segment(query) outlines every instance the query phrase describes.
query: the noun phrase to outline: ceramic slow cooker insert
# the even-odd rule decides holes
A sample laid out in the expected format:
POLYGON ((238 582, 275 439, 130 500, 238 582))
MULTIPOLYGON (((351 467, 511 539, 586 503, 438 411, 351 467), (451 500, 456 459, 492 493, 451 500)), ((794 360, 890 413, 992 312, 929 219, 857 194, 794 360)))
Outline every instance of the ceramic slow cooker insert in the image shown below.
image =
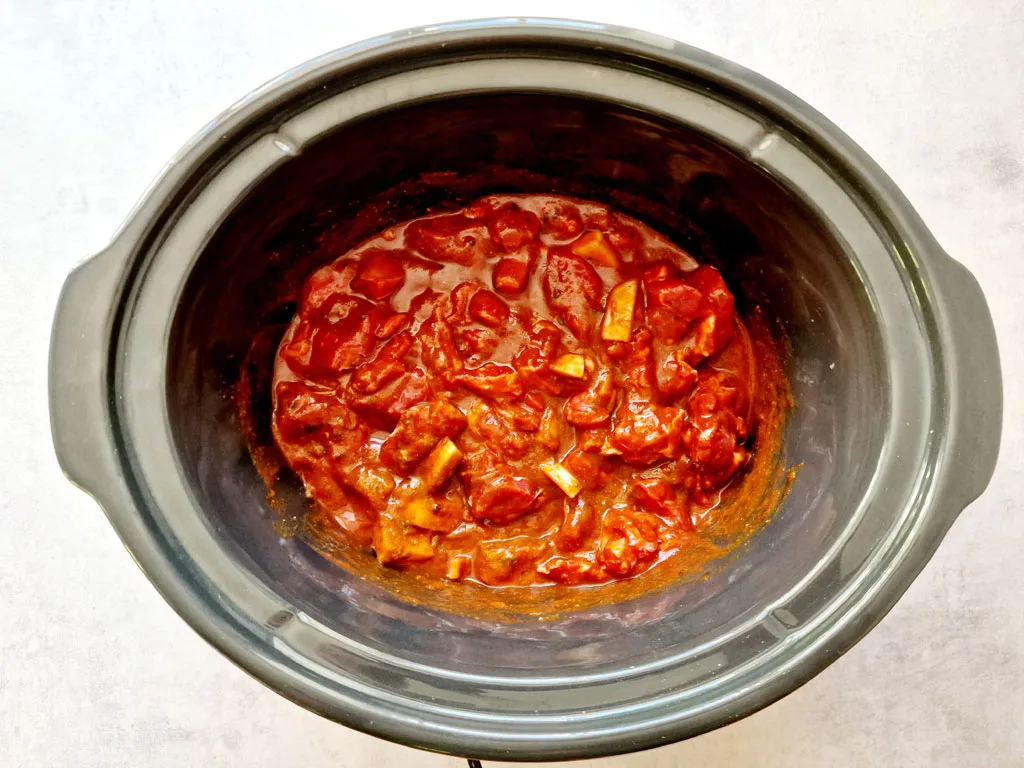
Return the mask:
POLYGON ((107 249, 76 269, 65 285, 54 326, 49 383, 54 441, 68 477, 95 496, 136 560, 173 608, 224 654, 281 694, 338 722, 397 741, 456 754, 509 759, 558 759, 631 751, 687 737, 747 715, 801 685, 851 646, 884 615, 927 561, 957 514, 985 488, 995 463, 1001 419, 1001 385, 994 333, 985 301, 972 275, 944 254, 892 182, 836 128, 788 93, 729 62, 650 34, 583 23, 503 19, 404 32, 338 51, 283 75, 217 118, 174 159, 107 249), (280 243, 312 236, 310 210, 329 206, 341 221, 355 221, 369 199, 426 173, 436 182, 392 203, 394 221, 424 212, 443 198, 491 193, 495 178, 524 191, 549 182, 641 215, 676 238, 678 221, 694 220, 721 253, 730 285, 757 291, 780 318, 792 347, 790 379, 796 404, 786 428, 785 462, 800 466, 795 483, 770 524, 705 579, 682 582, 625 602, 512 622, 407 600, 322 558, 299 539, 281 539, 230 397, 253 334, 288 319, 267 309, 271 285, 306 265, 280 262, 280 243), (514 169, 519 176, 487 175, 493 168, 514 169))

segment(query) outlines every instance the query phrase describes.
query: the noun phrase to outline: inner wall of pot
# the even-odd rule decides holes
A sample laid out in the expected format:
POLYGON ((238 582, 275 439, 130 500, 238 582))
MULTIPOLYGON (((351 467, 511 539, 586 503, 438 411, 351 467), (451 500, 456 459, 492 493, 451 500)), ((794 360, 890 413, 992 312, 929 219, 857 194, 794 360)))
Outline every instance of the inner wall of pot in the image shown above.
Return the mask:
POLYGON ((807 206, 749 162, 686 127, 613 105, 546 95, 460 97, 379 114, 337 131, 285 164, 257 186, 224 224, 200 258, 183 294, 172 332, 168 398, 170 420, 187 480, 222 544, 273 591, 331 630, 416 661, 448 667, 455 660, 467 669, 595 670, 660 653, 678 653, 757 615, 809 573, 849 525, 875 470, 888 417, 887 387, 878 330, 867 294, 841 245, 828 235, 807 206), (412 602, 398 598, 388 584, 365 580, 325 559, 298 538, 283 539, 246 441, 268 442, 269 401, 243 430, 233 396, 240 376, 260 363, 246 357, 259 333, 270 353, 295 308, 286 297, 319 262, 313 245, 327 218, 347 224, 354 244, 377 230, 446 202, 466 201, 494 191, 557 191, 604 201, 653 225, 704 260, 711 254, 742 303, 758 300, 778 318, 791 346, 790 381, 796 405, 787 424, 784 463, 799 468, 790 492, 769 524, 710 574, 612 605, 497 628, 500 618, 461 616, 427 594, 412 602))

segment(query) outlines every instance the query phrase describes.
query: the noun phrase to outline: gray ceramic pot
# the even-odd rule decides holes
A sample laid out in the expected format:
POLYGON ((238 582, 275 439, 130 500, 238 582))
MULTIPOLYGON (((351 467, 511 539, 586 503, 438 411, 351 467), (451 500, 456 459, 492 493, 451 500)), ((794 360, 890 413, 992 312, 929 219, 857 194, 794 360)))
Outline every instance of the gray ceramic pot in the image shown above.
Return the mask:
MULTIPOLYGON (((54 441, 65 473, 97 498, 133 556, 168 602, 208 641, 261 681, 305 707, 362 731, 425 748, 486 758, 557 759, 633 751, 694 735, 744 716, 790 692, 826 667, 881 619, 924 565, 959 512, 984 489, 995 464, 1001 423, 1001 378, 992 321, 976 280, 941 250, 904 197, 868 157, 823 117, 782 89, 733 64, 652 34, 576 22, 505 20, 453 24, 394 34, 348 48, 295 68, 213 120, 168 166, 108 248, 76 269, 65 285, 55 320, 49 384, 54 441), (793 348, 791 376, 796 405, 786 431, 787 462, 803 466, 775 519, 734 558, 702 581, 674 586, 623 604, 505 625, 407 602, 328 563, 299 541, 279 539, 225 388, 233 382, 252 335, 281 321, 291 308, 267 301, 284 270, 276 247, 316 229, 308 211, 328 205, 344 221, 374 194, 425 171, 471 172, 495 165, 519 168, 631 209, 644 199, 695 219, 736 285, 759 290, 785 323, 793 348)), ((393 216, 402 218, 437 202, 438 190, 399 201, 393 216)), ((466 182, 459 195, 482 192, 487 183, 466 182)))

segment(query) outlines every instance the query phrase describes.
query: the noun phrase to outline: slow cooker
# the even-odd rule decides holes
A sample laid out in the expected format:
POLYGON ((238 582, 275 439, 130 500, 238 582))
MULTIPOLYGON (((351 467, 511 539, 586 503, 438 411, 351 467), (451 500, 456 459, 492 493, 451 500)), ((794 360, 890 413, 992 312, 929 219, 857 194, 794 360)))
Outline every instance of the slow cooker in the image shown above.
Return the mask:
POLYGON ((925 564, 960 511, 983 491, 995 466, 1001 422, 1001 377, 992 320, 975 278, 943 252, 896 186, 855 144, 807 104, 739 66, 657 35, 580 21, 505 19, 445 24, 388 35, 338 50, 283 74, 211 121, 168 165, 107 248, 75 269, 63 288, 52 335, 49 388, 54 443, 67 476, 96 498, 139 566, 174 609, 225 656, 292 701, 348 726, 417 747, 469 756, 513 760, 568 759, 640 750, 698 734, 754 712, 798 687, 835 660, 885 615, 925 564), (280 244, 314 236, 313 210, 328 210, 355 230, 368 202, 412 179, 432 180, 391 201, 384 214, 397 222, 444 202, 507 189, 563 188, 617 205, 674 237, 679 220, 695 222, 723 256, 725 274, 740 294, 755 289, 781 322, 791 349, 789 375, 795 403, 782 447, 797 479, 769 524, 736 554, 704 575, 616 604, 515 620, 473 615, 426 599, 411 601, 324 559, 300 538, 281 537, 231 396, 254 336, 286 320, 290 308, 273 305, 274 286, 314 266, 280 258, 280 244))

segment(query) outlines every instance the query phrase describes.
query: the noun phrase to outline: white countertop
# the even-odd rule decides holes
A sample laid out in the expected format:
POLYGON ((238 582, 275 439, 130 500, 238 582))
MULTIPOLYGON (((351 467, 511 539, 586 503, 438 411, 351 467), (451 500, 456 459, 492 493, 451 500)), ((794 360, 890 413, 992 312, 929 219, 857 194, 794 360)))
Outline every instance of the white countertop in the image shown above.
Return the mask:
POLYGON ((1024 478, 1024 407, 1021 297, 1024 290, 1024 8, 1021 0, 902 0, 626 2, 538 0, 475 2, 373 2, 233 0, 0 0, 0 388, 0 764, 7 766, 179 766, 343 768, 365 766, 465 766, 464 761, 421 753, 361 735, 307 713, 255 682, 212 650, 163 602, 125 552, 97 505, 63 479, 51 449, 46 401, 46 359, 51 316, 62 280, 75 263, 103 246, 165 161, 210 118, 261 82, 319 53, 396 28, 474 16, 533 15, 578 17, 645 28, 712 51, 758 71, 808 101, 847 132, 896 180, 948 252, 975 272, 988 298, 1001 344, 1006 402, 1002 457, 988 492, 962 514, 928 566, 889 616, 854 649, 804 688, 748 719, 685 743, 634 756, 579 763, 580 768, 739 766, 944 766, 1024 764, 1024 478))

